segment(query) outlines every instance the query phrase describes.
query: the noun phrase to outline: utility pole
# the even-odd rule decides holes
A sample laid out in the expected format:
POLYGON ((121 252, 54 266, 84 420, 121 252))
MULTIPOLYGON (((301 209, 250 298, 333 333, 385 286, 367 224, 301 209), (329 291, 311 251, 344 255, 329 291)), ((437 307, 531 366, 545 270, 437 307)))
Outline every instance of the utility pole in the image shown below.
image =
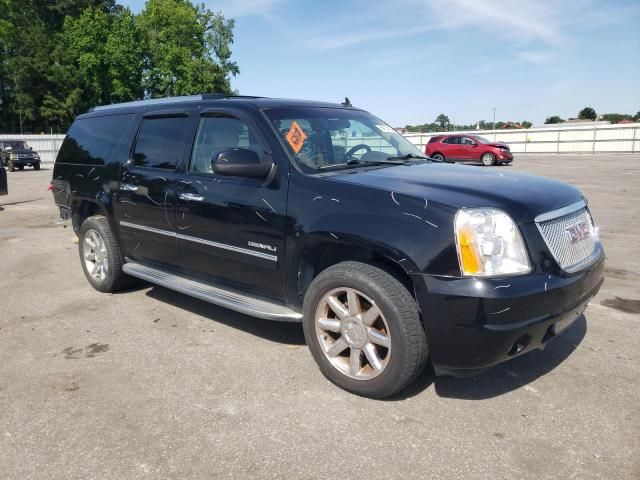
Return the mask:
POLYGON ((497 108, 493 107, 493 130, 495 130, 496 129, 495 116, 496 109, 497 108))

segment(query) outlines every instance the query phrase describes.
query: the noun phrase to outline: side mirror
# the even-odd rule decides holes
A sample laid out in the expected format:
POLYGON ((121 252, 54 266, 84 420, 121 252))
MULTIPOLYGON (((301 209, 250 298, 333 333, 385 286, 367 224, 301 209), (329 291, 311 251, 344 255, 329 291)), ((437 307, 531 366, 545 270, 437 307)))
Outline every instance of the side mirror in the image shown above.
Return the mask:
POLYGON ((221 151, 212 162, 212 168, 213 172, 219 175, 258 178, 265 178, 269 174, 273 167, 273 162, 261 163, 258 154, 251 150, 239 148, 235 148, 221 151))

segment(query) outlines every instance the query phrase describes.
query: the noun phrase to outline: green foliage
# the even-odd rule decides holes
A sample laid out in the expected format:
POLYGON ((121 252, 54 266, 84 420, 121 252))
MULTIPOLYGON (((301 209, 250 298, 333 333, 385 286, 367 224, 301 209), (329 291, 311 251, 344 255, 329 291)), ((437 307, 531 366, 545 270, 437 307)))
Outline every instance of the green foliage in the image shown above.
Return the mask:
POLYGON ((640 122, 640 111, 638 111, 633 117, 633 121, 636 122, 640 122))
POLYGON ((597 115, 595 111, 592 107, 585 107, 579 112, 578 117, 579 119, 590 120, 595 120, 597 119, 597 115))
POLYGON ((556 115, 548 117, 547 117, 544 123, 547 124, 554 124, 563 123, 566 121, 560 117, 556 115))
POLYGON ((449 126, 450 122, 450 121, 449 117, 444 114, 440 113, 435 120, 435 124, 436 122, 443 130, 449 126))
POLYGON ((603 114, 601 118, 602 120, 612 122, 610 123, 615 124, 621 121, 625 120, 629 121, 633 121, 633 116, 628 114, 610 113, 606 113, 608 114, 603 114))
POLYGON ((127 8, 115 4, 115 0, 0 0, 0 131, 64 131, 76 115, 92 106, 150 97, 214 92, 233 93, 229 79, 239 73, 238 65, 231 60, 234 22, 201 6, 196 6, 189 0, 148 0, 141 14, 135 15, 127 8))

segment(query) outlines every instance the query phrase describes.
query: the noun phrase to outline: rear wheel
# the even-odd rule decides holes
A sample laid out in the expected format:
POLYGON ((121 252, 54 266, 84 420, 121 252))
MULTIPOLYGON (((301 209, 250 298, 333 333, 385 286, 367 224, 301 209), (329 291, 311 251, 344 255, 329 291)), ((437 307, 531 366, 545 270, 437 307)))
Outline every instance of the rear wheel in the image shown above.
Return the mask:
POLYGON ((122 270, 124 259, 119 246, 111 231, 109 224, 106 218, 102 216, 92 216, 83 222, 79 233, 79 253, 83 270, 88 281, 97 290, 103 292, 114 292, 128 287, 133 283, 133 279, 125 274, 122 270))
POLYGON ((437 161, 445 162, 445 157, 440 153, 436 153, 432 155, 431 158, 437 161))
POLYGON ((492 166, 496 164, 496 158, 493 154, 489 153, 482 154, 481 161, 484 166, 492 166))
POLYGON ((21 172, 22 171, 24 170, 24 165, 19 165, 18 168, 21 172))
POLYGON ((425 334, 414 299, 401 282, 383 270, 371 265, 351 261, 338 264, 321 272, 311 284, 305 296, 304 309, 304 331, 308 346, 322 373, 337 386, 356 394, 373 398, 384 398, 400 391, 413 381, 426 365, 427 347, 425 334))

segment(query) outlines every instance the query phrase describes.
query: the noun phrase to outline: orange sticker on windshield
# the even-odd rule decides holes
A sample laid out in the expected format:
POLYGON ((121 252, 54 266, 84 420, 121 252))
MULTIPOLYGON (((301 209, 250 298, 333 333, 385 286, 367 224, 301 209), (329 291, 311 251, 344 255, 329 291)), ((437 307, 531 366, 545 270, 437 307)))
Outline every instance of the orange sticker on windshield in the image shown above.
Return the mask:
POLYGON ((286 136, 287 141, 293 150, 296 154, 300 151, 307 137, 297 122, 293 121, 289 130, 286 136))

